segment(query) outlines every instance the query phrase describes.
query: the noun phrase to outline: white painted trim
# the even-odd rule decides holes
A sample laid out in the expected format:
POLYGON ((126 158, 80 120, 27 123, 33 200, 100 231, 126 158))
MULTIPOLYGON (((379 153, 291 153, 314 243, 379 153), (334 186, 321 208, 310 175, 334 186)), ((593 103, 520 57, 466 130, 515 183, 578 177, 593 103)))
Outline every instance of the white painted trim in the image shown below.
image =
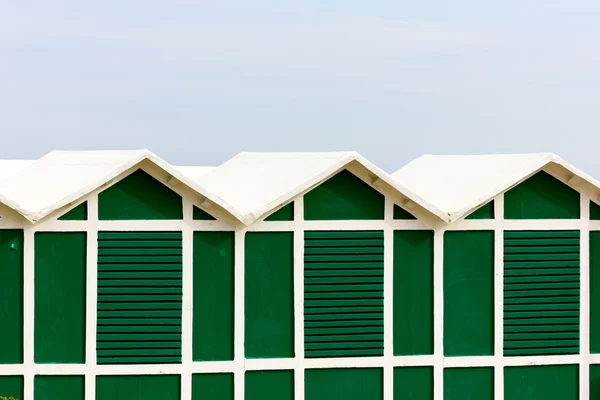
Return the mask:
POLYGON ((245 317, 244 319, 245 273, 244 263, 245 253, 245 239, 246 229, 242 228, 235 231, 234 254, 234 350, 234 400, 244 400, 244 395, 245 369, 245 351, 244 344, 245 336, 244 325, 245 317))
POLYGON ((384 307, 384 347, 383 392, 383 400, 394 400, 393 387, 393 359, 394 355, 393 342, 393 301, 394 245, 394 231, 391 222, 393 222, 393 212, 394 204, 389 197, 385 197, 385 211, 384 216, 386 225, 383 231, 384 241, 384 283, 383 287, 384 307))
POLYGON ((304 380, 305 372, 303 363, 304 357, 304 200, 303 196, 298 196, 294 202, 294 235, 293 239, 294 253, 294 321, 295 359, 299 361, 294 365, 294 399, 304 399, 304 380))
POLYGON ((502 365, 503 351, 503 303, 504 259, 503 255, 504 251, 503 240, 504 232, 502 228, 504 224, 504 194, 500 194, 494 200, 494 215, 495 219, 494 242, 494 355, 493 357, 495 366, 494 371, 494 399, 504 399, 504 369, 502 365))
POLYGON ((441 229, 434 232, 433 245, 433 255, 434 259, 433 266, 433 282, 434 336, 434 369, 433 373, 434 389, 434 400, 443 400, 443 390, 444 368, 445 357, 444 356, 444 342, 443 338, 444 328, 444 310, 443 287, 443 250, 444 230, 441 229))
POLYGON ((34 371, 35 367, 34 358, 34 326, 35 316, 34 312, 35 304, 34 296, 35 292, 34 257, 34 231, 31 229, 24 229, 23 254, 23 280, 24 284, 23 289, 23 347, 23 362, 24 390, 23 394, 25 399, 33 399, 34 371))
POLYGON ((181 399, 191 399, 192 393, 192 377, 191 366, 193 362, 193 340, 192 342, 193 330, 192 312, 193 306, 193 230, 191 226, 193 219, 193 204, 182 197, 183 205, 183 220, 184 220, 182 232, 182 268, 183 272, 182 277, 182 348, 181 384, 181 399))
POLYGON ((579 392, 580 399, 589 399, 589 376, 590 354, 590 287, 590 274, 589 265, 590 243, 589 217, 590 213, 590 199, 583 192, 580 196, 580 205, 581 219, 584 223, 580 233, 580 356, 581 354, 579 377, 580 381, 579 392))
MULTIPOLYGON (((86 354, 85 358, 87 367, 95 367, 97 362, 96 355, 97 308, 97 262, 98 246, 97 241, 98 233, 97 228, 98 206, 97 195, 88 196, 87 202, 88 218, 86 236, 86 342, 86 354)), ((96 382, 94 374, 87 373, 85 376, 85 398, 95 398, 95 386, 96 382)))

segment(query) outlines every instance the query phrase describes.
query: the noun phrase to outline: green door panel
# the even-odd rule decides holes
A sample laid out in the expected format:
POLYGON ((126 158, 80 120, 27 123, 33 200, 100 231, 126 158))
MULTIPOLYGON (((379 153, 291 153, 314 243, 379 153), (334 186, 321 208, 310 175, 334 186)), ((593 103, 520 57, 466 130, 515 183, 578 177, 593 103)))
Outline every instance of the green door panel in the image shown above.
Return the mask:
POLYGON ((444 369, 444 400, 494 400, 494 367, 486 368, 448 368, 444 369))
POLYGON ((600 205, 597 204, 591 201, 590 202, 590 220, 600 220, 600 205))
POLYGON ((294 329, 293 250, 293 232, 248 232, 245 237, 245 353, 247 358, 263 358, 294 357, 294 329))
POLYGON ((96 376, 96 400, 179 400, 181 390, 180 375, 122 375, 118 376, 96 376))
POLYGON ((469 220, 470 219, 494 219, 494 202, 492 201, 480 207, 467 216, 465 219, 469 220))
POLYGON ((192 374, 192 400, 234 400, 234 377, 232 373, 210 373, 206 374, 192 374))
POLYGON ((449 231, 444 234, 444 354, 448 356, 493 355, 494 345, 494 298, 493 294, 494 282, 494 231, 449 231))
POLYGON ((72 209, 60 217, 59 220, 87 220, 87 202, 85 202, 81 204, 72 209))
POLYGON ((589 264, 590 272, 590 353, 600 353, 600 231, 593 231, 589 233, 590 237, 589 242, 590 260, 589 264))
POLYGON ((193 361, 218 361, 233 360, 234 352, 233 346, 234 336, 234 232, 194 232, 193 245, 193 361))
POLYGON ((505 400, 579 400, 579 376, 578 365, 551 365, 545 366, 504 367, 504 394, 505 400))
POLYGON ((294 221, 294 202, 291 202, 275 212, 266 218, 265 217, 265 221, 294 221))
POLYGON ((383 400, 383 371, 379 368, 340 368, 338 369, 309 369, 305 370, 305 400, 383 400))
POLYGON ((29 400, 23 398, 24 386, 24 381, 23 376, 0 376, 0 395, 8 398, 12 397, 19 400, 29 400))
POLYGON ((410 213, 397 205, 394 205, 393 210, 393 219, 396 220, 415 220, 416 218, 410 213))
POLYGON ((4 327, 0 344, 0 364, 17 364, 23 362, 23 231, 2 229, 0 235, 0 326, 4 327))
POLYGON ((304 312, 305 358, 377 356, 383 356, 383 327, 384 323, 383 302, 383 261, 384 243, 382 231, 306 231, 304 240, 305 246, 304 253, 304 312))
POLYGON ((245 373, 245 400, 294 400, 294 372, 291 370, 278 370, 276 371, 249 371, 245 373))
POLYGON ((34 358, 36 363, 85 363, 85 326, 86 304, 86 232, 37 232, 34 237, 35 259, 35 303, 34 358))
POLYGON ((304 195, 304 220, 380 220, 384 218, 384 196, 347 170, 343 170, 304 195))
POLYGON ((394 262, 393 317, 394 355, 412 355, 433 354, 433 231, 426 231, 394 231, 394 262))
POLYGON ((511 356, 579 354, 580 280, 580 235, 579 231, 504 231, 504 238, 504 356, 511 356))
POLYGON ((98 235, 98 300, 97 323, 97 364, 160 364, 181 362, 182 296, 182 232, 106 232, 100 231, 98 235))
POLYGON ((98 219, 103 220, 177 220, 183 218, 182 203, 181 197, 145 172, 140 169, 98 194, 98 219))
POLYGON ((507 191, 504 196, 504 207, 505 219, 580 219, 580 206, 579 193, 544 171, 540 171, 517 186, 507 191))
POLYGON ((394 368, 394 395, 393 400, 433 400, 434 387, 433 386, 433 367, 426 366, 428 367, 398 367, 394 368))
POLYGON ((600 398, 600 365, 589 365, 589 395, 591 400, 600 398))
POLYGON ((59 399, 64 400, 85 400, 85 394, 84 387, 85 381, 84 376, 55 376, 37 375, 34 379, 34 400, 55 400, 59 399))

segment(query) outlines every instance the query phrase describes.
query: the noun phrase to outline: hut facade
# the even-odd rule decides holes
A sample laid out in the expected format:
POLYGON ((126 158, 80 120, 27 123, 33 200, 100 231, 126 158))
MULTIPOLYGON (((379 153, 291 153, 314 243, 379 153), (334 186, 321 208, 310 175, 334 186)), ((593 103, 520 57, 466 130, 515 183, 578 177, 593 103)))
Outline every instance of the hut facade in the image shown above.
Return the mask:
POLYGON ((389 175, 356 153, 242 153, 218 167, 176 167, 145 151, 53 152, 35 161, 0 161, 0 395, 25 400, 326 400, 586 400, 600 397, 600 183, 553 154, 469 156, 424 156, 389 175))

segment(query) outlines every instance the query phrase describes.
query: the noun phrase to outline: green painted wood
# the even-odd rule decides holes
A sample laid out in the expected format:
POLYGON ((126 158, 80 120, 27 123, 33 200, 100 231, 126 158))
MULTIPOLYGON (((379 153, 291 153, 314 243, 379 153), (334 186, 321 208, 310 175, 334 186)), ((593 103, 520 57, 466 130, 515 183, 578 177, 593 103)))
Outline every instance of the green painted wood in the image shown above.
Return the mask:
POLYGON ((245 373, 245 379, 244 384, 245 388, 244 397, 245 400, 294 400, 294 370, 279 370, 277 371, 249 371, 245 373))
POLYGON ((433 367, 396 367, 394 370, 394 380, 393 384, 394 388, 393 400, 433 400, 433 367))
POLYGON ((394 260, 393 319, 394 355, 414 355, 433 354, 433 231, 394 231, 394 260))
POLYGON ((589 238, 589 245, 590 259, 589 261, 590 283, 590 353, 600 353, 600 231, 591 231, 589 238))
POLYGON ((193 343, 192 357, 194 361, 218 361, 233 360, 234 354, 233 344, 234 338, 234 232, 194 232, 193 247, 193 343))
POLYGON ((494 219, 494 202, 492 201, 480 207, 468 215, 465 219, 469 220, 470 219, 494 219))
POLYGON ((448 368, 444 369, 444 400, 494 400, 494 368, 448 368))
POLYGON ((293 232, 251 232, 246 234, 245 240, 245 354, 247 358, 267 358, 294 357, 293 266, 293 232))
POLYGON ((23 362, 23 230, 1 229, 0 235, 0 326, 4 327, 0 344, 0 364, 17 364, 23 362))
POLYGON ((384 196, 347 170, 343 170, 304 195, 304 220, 382 220, 384 216, 384 196))
POLYGON ((589 399, 600 399, 600 365, 589 365, 589 395, 590 395, 589 399))
POLYGON ((265 217, 265 221, 294 221, 294 202, 291 202, 278 210, 266 218, 265 217))
POLYGON ((379 368, 346 368, 344 369, 307 369, 305 372, 305 400, 383 400, 383 371, 379 368))
POLYGON ((60 217, 59 220, 87 220, 87 212, 88 214, 87 206, 87 202, 85 202, 81 204, 72 209, 60 217))
POLYGON ((195 206, 193 206, 193 219, 196 220, 217 220, 213 216, 209 214, 205 211, 195 206))
POLYGON ((182 274, 182 232, 98 232, 98 267, 97 354, 97 364, 130 364, 177 363, 181 362, 182 274))
POLYGON ((57 376, 37 375, 34 379, 34 400, 55 400, 59 399, 70 400, 85 400, 84 380, 84 376, 70 376, 66 375, 62 376, 57 376))
POLYGON ((580 208, 579 193, 544 171, 540 171, 515 187, 507 191, 504 196, 504 214, 505 219, 580 219, 580 208))
POLYGON ((493 337, 494 333, 494 233, 490 231, 452 231, 444 233, 444 355, 449 356, 493 355, 494 343, 493 337))
POLYGON ((28 400, 23 398, 24 386, 24 381, 23 376, 0 376, 0 395, 8 398, 12 397, 19 400, 28 400))
POLYGON ((600 205, 599 205, 592 201, 590 201, 590 220, 600 220, 600 205))
POLYGON ((396 220, 416 220, 416 217, 415 217, 409 212, 395 204, 394 203, 393 214, 393 219, 396 220))
POLYGON ((234 377, 232 373, 211 373, 207 374, 192 374, 192 400, 234 400, 234 377))
POLYGON ((34 358, 36 363, 85 363, 86 267, 86 232, 37 232, 34 237, 35 303, 34 358))
POLYGON ((179 375, 123 375, 119 376, 96 376, 96 400, 180 400, 181 384, 179 375))
POLYGON ((337 357, 378 356, 383 355, 383 267, 380 260, 383 260, 383 232, 340 232, 306 231, 305 235, 304 324, 306 358, 329 357, 333 354, 337 357), (363 331, 347 332, 347 328, 363 327, 364 329, 381 328, 381 331, 371 332, 363 331), (328 311, 331 299, 341 302, 332 310, 328 311), (362 302, 366 299, 371 300, 377 299, 378 303, 367 305, 362 302), (318 271, 322 273, 315 277, 311 271, 318 271), (364 338, 365 333, 369 334, 368 340, 364 338))
POLYGON ((505 399, 516 400, 579 400, 579 378, 578 365, 552 365, 544 366, 504 367, 504 387, 505 399))
POLYGON ((578 231, 513 231, 505 232, 504 247, 504 260, 505 272, 504 285, 504 356, 579 354, 579 298, 568 295, 579 295, 580 285, 579 267, 573 267, 556 265, 549 267, 538 265, 539 260, 547 260, 556 261, 560 259, 579 260, 580 249, 578 231), (560 336, 544 329, 535 331, 539 328, 553 325, 562 327, 560 336), (520 301, 516 303, 512 302, 507 304, 505 300, 516 299, 520 301), (556 298, 561 299, 560 303, 555 302, 556 298), (519 263, 519 267, 515 267, 513 263, 519 263))
POLYGON ((182 200, 180 196, 142 170, 137 170, 111 187, 99 193, 98 198, 98 220, 177 220, 183 218, 182 205, 182 200))

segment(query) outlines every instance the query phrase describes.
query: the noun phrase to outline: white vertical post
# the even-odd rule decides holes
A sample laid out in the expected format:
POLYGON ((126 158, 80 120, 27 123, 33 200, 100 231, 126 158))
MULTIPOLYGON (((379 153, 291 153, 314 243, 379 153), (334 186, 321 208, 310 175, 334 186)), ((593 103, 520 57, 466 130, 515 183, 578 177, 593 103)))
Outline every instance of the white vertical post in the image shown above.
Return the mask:
POLYGON ((393 400, 394 396, 393 385, 394 370, 393 333, 393 261, 394 231, 391 222, 393 219, 393 210, 394 204, 387 196, 385 199, 385 210, 384 217, 386 224, 384 230, 384 286, 383 290, 384 298, 384 359, 383 380, 384 388, 383 395, 383 400, 393 400))
POLYGON ((98 248, 97 244, 98 238, 98 196, 95 194, 89 197, 87 201, 88 212, 87 231, 86 244, 87 242, 86 257, 86 353, 85 360, 86 364, 85 385, 85 398, 94 399, 96 378, 95 374, 97 361, 96 354, 97 304, 97 260, 98 248))
POLYGON ((244 340, 245 335, 244 328, 244 298, 245 294, 244 281, 245 274, 244 261, 245 249, 244 251, 246 228, 242 227, 235 231, 234 258, 234 283, 235 287, 234 292, 234 351, 234 400, 244 400, 245 368, 245 359, 244 340))
POLYGON ((294 202, 294 285, 294 321, 295 359, 296 359, 294 371, 294 399, 299 400, 304 400, 304 305, 304 205, 302 196, 299 196, 294 202))
POLYGON ((503 281, 504 277, 503 254, 504 250, 503 246, 504 194, 500 194, 494 200, 494 293, 494 391, 496 400, 504 400, 504 372, 502 358, 503 360, 503 281))
POLYGON ((34 358, 34 309, 35 305, 34 300, 35 291, 34 284, 34 232, 33 228, 26 228, 24 231, 23 254, 23 263, 24 273, 23 280, 24 284, 23 291, 24 298, 23 303, 24 318, 23 325, 23 336, 24 380, 24 399, 33 399, 33 390, 35 369, 34 358))
POLYGON ((590 251, 589 234, 590 230, 589 226, 590 198, 581 193, 580 198, 580 207, 582 226, 580 233, 580 353, 581 357, 579 374, 580 382, 579 392, 580 394, 580 399, 589 399, 589 379, 590 353, 590 296, 589 292, 590 286, 589 255, 590 251))
POLYGON ((183 291, 182 304, 182 363, 181 386, 181 400, 191 400, 192 396, 192 335, 193 317, 192 313, 193 307, 193 230, 190 223, 193 221, 193 204, 184 198, 183 201, 183 219, 184 221, 182 233, 182 267, 183 271, 182 278, 183 291))
POLYGON ((434 285, 433 289, 434 303, 434 392, 434 400, 443 400, 444 347, 443 346, 444 342, 443 338, 444 332, 444 311, 443 288, 443 251, 444 229, 439 229, 434 232, 434 240, 433 244, 434 248, 434 285))

